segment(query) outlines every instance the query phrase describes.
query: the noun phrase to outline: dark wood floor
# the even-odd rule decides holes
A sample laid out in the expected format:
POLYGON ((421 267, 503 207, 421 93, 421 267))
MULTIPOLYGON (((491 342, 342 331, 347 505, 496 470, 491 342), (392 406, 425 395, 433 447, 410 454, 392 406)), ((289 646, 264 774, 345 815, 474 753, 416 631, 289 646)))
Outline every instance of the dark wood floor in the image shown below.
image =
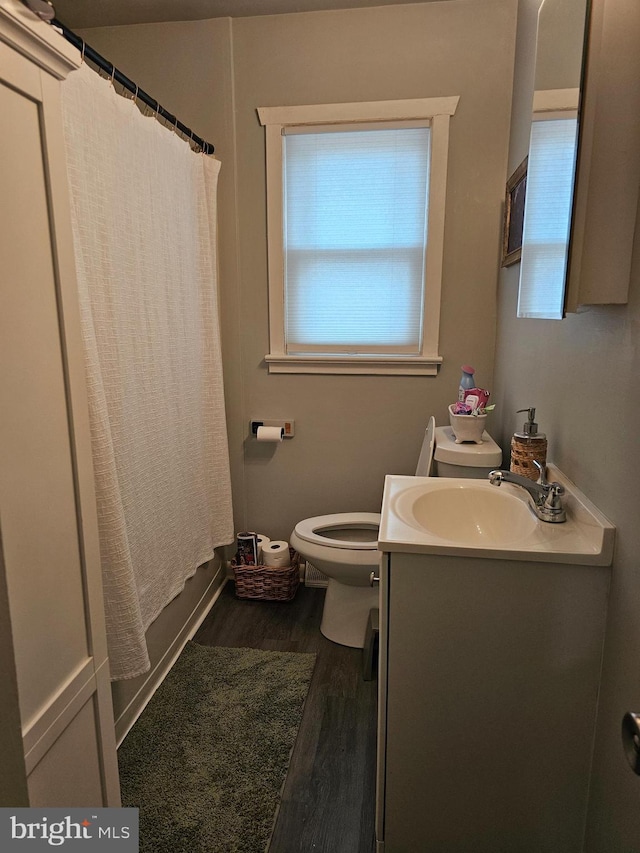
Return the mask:
POLYGON ((324 638, 319 629, 325 590, 300 587, 294 601, 285 603, 242 601, 235 598, 234 585, 230 580, 194 638, 200 644, 317 653, 317 659, 301 725, 292 758, 269 853, 371 853, 374 849, 376 718, 377 681, 364 681, 362 677, 361 651, 337 645, 324 638))

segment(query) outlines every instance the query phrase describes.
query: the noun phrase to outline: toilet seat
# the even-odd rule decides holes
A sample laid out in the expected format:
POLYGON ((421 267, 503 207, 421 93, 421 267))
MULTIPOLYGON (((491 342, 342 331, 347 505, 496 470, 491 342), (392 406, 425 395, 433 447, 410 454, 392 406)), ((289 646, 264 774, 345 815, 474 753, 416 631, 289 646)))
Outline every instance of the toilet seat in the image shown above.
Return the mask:
POLYGON ((380 519, 380 513, 360 513, 342 513, 313 517, 299 522, 295 528, 295 532, 299 538, 307 542, 320 546, 352 550, 377 550, 377 542, 380 519), (342 529, 352 527, 371 528, 372 539, 364 541, 355 541, 333 538, 329 535, 323 535, 323 531, 342 529))
POLYGON ((435 419, 432 415, 429 419, 422 445, 416 469, 415 476, 420 476, 429 477, 432 473, 432 466, 436 441, 435 440, 435 434, 436 428, 435 419))

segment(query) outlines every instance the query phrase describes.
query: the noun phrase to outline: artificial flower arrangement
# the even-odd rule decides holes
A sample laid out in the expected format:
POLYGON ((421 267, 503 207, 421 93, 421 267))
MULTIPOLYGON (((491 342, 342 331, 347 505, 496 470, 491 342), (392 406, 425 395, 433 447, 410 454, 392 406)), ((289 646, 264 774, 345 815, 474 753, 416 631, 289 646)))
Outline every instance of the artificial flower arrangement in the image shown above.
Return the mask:
POLYGON ((459 415, 471 415, 476 417, 487 413, 495 409, 495 404, 488 406, 476 406, 475 408, 469 405, 465 402, 458 402, 452 405, 452 414, 459 415))
POLYGON ((495 405, 487 405, 490 395, 488 390, 480 388, 472 388, 464 391, 464 401, 452 404, 451 410, 452 414, 459 415, 466 415, 481 416, 494 409, 495 405))

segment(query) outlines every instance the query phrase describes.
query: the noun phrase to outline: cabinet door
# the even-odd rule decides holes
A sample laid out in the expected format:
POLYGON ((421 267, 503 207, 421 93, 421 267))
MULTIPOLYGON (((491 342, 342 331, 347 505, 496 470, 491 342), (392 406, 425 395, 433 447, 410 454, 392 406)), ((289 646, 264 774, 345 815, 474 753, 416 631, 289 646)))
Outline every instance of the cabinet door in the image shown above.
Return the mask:
MULTIPOLYGON (((58 88, 61 71, 62 38, 43 23, 30 20, 25 9, 2 4, 0 25, 3 41, 19 40, 20 53, 0 42, 0 114, 4 117, 0 142, 0 256, 2 260, 0 311, 0 525, 6 599, 2 619, 11 626, 14 676, 29 798, 31 806, 99 806, 120 804, 103 612, 89 433, 78 320, 58 88), (29 37, 37 35, 37 62, 26 58, 29 37), (47 69, 47 45, 55 53, 55 67, 47 69)), ((66 71, 73 67, 73 55, 69 52, 66 71)), ((16 693, 8 690, 6 702, 16 693)))
POLYGON ((381 622, 381 644, 386 647, 381 660, 386 661, 384 839, 386 853, 557 853, 580 853, 584 829, 609 576, 608 567, 599 567, 412 554, 392 554, 384 592, 388 620, 381 622))

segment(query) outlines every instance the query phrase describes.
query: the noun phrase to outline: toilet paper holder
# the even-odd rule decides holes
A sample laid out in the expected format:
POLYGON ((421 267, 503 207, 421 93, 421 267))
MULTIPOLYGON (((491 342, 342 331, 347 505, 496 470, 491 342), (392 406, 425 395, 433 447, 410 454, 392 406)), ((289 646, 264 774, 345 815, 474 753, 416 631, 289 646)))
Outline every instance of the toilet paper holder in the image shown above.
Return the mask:
POLYGON ((278 427, 282 429, 284 438, 292 438, 295 433, 295 421, 292 419, 251 419, 250 424, 250 434, 255 438, 257 435, 258 428, 262 426, 267 427, 278 427))

